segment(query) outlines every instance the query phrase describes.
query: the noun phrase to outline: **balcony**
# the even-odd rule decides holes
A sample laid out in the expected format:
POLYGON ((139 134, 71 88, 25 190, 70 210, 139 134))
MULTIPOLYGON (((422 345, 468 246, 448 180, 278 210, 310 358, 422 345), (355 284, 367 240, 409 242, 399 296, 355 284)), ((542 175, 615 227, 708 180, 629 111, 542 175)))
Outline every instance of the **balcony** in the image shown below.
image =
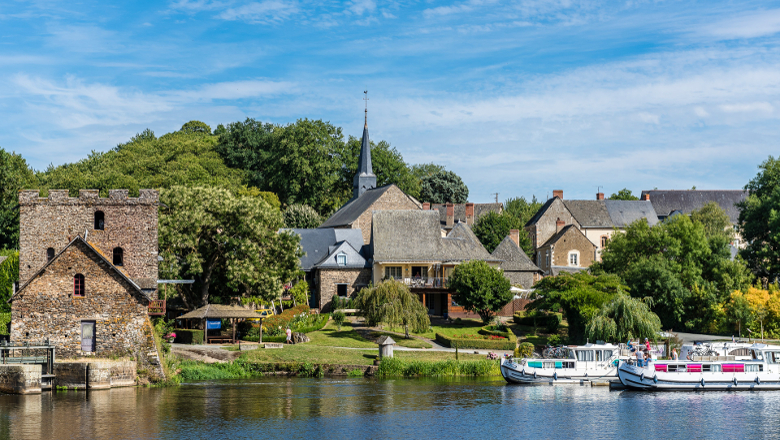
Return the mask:
POLYGON ((412 288, 421 289, 445 289, 449 287, 448 279, 443 277, 408 277, 404 278, 396 277, 391 277, 394 279, 412 288))

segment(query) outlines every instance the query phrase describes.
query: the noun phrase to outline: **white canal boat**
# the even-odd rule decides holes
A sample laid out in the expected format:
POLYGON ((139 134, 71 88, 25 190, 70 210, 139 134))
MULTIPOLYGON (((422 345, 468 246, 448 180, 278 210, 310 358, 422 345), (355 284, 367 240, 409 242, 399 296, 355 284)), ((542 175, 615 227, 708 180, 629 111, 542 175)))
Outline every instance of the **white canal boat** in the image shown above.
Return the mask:
POLYGON ((699 360, 658 361, 652 362, 648 366, 640 367, 621 361, 618 372, 619 379, 623 385, 632 389, 652 390, 780 390, 780 346, 771 346, 763 344, 755 344, 749 347, 750 360, 735 360, 734 356, 721 356, 703 357, 699 360))
POLYGON ((617 367, 621 360, 626 360, 629 356, 620 356, 621 347, 611 344, 587 344, 583 346, 564 347, 565 353, 563 358, 549 359, 526 358, 519 360, 511 358, 501 360, 501 374, 508 383, 526 384, 580 384, 585 381, 612 380, 617 380, 617 367))

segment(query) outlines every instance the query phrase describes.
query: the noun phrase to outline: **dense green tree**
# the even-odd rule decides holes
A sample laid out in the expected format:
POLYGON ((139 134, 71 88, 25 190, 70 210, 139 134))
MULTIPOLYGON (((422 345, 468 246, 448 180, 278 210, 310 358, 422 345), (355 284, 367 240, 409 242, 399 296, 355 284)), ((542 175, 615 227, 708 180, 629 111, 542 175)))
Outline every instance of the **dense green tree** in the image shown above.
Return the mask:
POLYGON ((599 314, 604 306, 614 299, 616 295, 627 290, 627 288, 616 275, 604 274, 595 276, 585 272, 573 274, 564 273, 556 277, 545 277, 534 286, 533 300, 527 307, 528 309, 545 310, 553 310, 562 309, 569 325, 569 340, 573 343, 584 343, 586 338, 586 328, 592 318, 599 314))
POLYGON ((18 249, 19 243, 19 224, 18 193, 20 189, 33 187, 37 186, 34 172, 30 169, 25 160, 21 155, 14 153, 9 153, 0 148, 0 249, 18 249))
POLYGON ((219 141, 215 148, 228 166, 246 171, 247 184, 259 188, 265 188, 264 172, 268 166, 273 142, 275 141, 274 132, 282 128, 278 126, 248 118, 243 122, 233 122, 226 127, 218 128, 219 136, 219 141))
POLYGON ((501 271, 492 267, 483 261, 476 260, 457 265, 449 278, 450 288, 455 291, 454 300, 466 310, 478 314, 482 319, 484 323, 488 324, 493 316, 512 299, 511 284, 501 271))
POLYGON ((617 294, 589 321, 586 330, 586 336, 592 340, 601 340, 615 342, 621 342, 629 339, 656 338, 661 331, 660 320, 656 314, 652 312, 644 301, 629 296, 621 291, 617 294))
POLYGON ((421 183, 420 198, 423 202, 438 203, 467 203, 469 191, 467 187, 460 177, 452 171, 440 171, 423 178, 421 183))
POLYGON ((706 203, 702 208, 692 211, 690 215, 692 221, 703 225, 705 234, 708 239, 717 236, 721 236, 730 241, 733 236, 730 219, 726 213, 715 201, 706 203))
POLYGON ((161 275, 175 279, 195 279, 194 285, 185 285, 180 291, 185 305, 191 309, 213 302, 225 302, 229 297, 238 296, 257 298, 264 303, 279 298, 284 284, 298 277, 299 237, 294 234, 276 232, 283 227, 282 213, 258 198, 247 196, 237 196, 225 189, 206 187, 175 187, 162 191, 161 200, 167 208, 162 209, 159 221, 160 254, 164 258, 160 265, 161 275))
POLYGON ((180 131, 187 133, 198 133, 202 134, 211 135, 211 127, 200 121, 194 120, 188 122, 183 125, 180 131))
POLYGON ((259 198, 263 200, 267 203, 273 208, 278 210, 282 206, 278 198, 274 193, 266 191, 261 191, 255 187, 250 187, 244 186, 237 191, 237 194, 241 196, 247 196, 259 198))
POLYGON ((758 276, 766 281, 773 282, 777 280, 780 275, 780 160, 771 156, 759 166, 760 172, 744 188, 749 191, 748 197, 738 205, 740 209, 739 223, 739 231, 747 246, 741 253, 751 270, 758 276))
POLYGON ((543 203, 539 202, 534 195, 530 201, 526 201, 525 197, 513 198, 508 199, 504 204, 504 212, 519 219, 522 226, 524 226, 539 210, 543 205, 543 203))
POLYGON ((284 223, 287 228, 292 228, 311 229, 319 227, 323 221, 322 217, 312 208, 308 205, 295 204, 288 206, 284 213, 284 223))
POLYGON ((4 261, 0 263, 0 314, 11 312, 11 306, 8 302, 13 292, 13 283, 19 280, 19 254, 18 250, 0 250, 0 257, 7 257, 4 261))
POLYGON ((628 201, 639 200, 639 198, 633 195, 632 191, 626 188, 612 194, 609 198, 611 200, 624 200, 628 201))
POLYGON ((477 219, 472 228, 475 234, 487 251, 492 253, 493 251, 509 233, 511 229, 519 229, 520 243, 520 247, 530 256, 533 251, 531 241, 523 227, 522 221, 506 212, 499 214, 495 212, 488 212, 477 219))
POLYGON ((410 167, 410 171, 414 177, 418 179, 418 183, 421 185, 423 177, 424 178, 440 172, 446 171, 445 167, 441 165, 433 163, 426 163, 424 164, 415 164, 410 167))
POLYGON ((393 327, 404 327, 408 338, 409 329, 416 333, 428 332, 430 324, 427 310, 416 295, 411 293, 408 287, 402 283, 391 279, 383 281, 376 286, 363 288, 356 297, 355 302, 360 315, 366 318, 369 326, 375 326, 379 324, 383 324, 393 327))
MULTIPOLYGON (((377 186, 383 186, 389 184, 394 184, 407 194, 418 199, 420 192, 420 185, 419 180, 411 171, 398 150, 385 141, 375 143, 371 141, 372 170, 377 178, 377 186)), ((361 139, 350 136, 340 159, 343 163, 340 182, 340 190, 344 195, 345 201, 352 197, 353 189, 353 178, 356 172, 361 148, 361 139)))

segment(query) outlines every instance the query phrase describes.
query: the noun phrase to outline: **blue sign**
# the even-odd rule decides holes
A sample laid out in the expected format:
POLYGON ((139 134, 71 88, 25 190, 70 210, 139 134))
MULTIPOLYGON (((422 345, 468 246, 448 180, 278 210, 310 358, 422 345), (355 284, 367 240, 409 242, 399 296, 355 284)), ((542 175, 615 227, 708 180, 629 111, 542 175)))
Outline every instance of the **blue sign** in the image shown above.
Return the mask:
POLYGON ((206 327, 208 330, 221 329, 221 320, 207 320, 206 327))

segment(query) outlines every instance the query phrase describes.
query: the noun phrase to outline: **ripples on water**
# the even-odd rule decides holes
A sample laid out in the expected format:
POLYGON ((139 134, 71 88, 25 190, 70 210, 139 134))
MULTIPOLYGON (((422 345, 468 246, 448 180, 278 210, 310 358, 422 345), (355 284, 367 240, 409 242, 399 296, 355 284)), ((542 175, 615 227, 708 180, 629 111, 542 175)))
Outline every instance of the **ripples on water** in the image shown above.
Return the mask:
POLYGON ((79 438, 203 439, 242 438, 316 439, 387 438, 557 438, 561 439, 584 438, 666 439, 671 438, 759 438, 778 437, 775 426, 780 405, 780 392, 645 393, 576 386, 538 387, 507 385, 502 381, 492 380, 393 379, 387 380, 269 378, 245 381, 198 383, 163 389, 131 388, 89 392, 58 392, 32 396, 0 395, 0 438, 33 440, 79 438))

